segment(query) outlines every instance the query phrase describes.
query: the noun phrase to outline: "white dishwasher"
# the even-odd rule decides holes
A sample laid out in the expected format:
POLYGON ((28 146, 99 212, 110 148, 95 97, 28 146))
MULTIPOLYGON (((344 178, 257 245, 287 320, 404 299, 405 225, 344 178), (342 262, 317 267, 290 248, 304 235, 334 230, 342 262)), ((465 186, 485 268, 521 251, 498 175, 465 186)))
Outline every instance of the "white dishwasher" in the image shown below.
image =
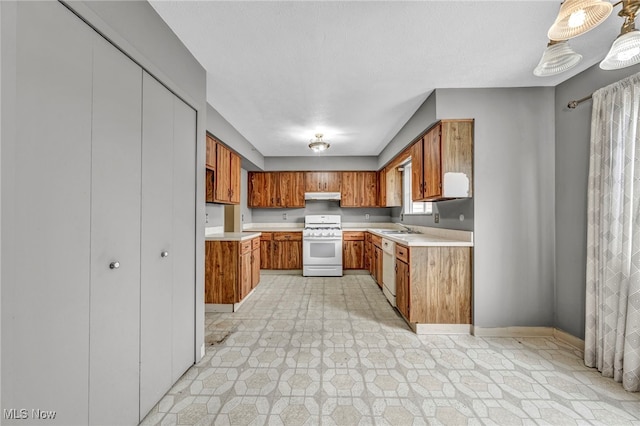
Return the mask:
POLYGON ((383 286, 383 292, 386 297, 392 306, 396 307, 396 294, 395 271, 395 242, 382 238, 383 262, 383 272, 382 276, 383 286))

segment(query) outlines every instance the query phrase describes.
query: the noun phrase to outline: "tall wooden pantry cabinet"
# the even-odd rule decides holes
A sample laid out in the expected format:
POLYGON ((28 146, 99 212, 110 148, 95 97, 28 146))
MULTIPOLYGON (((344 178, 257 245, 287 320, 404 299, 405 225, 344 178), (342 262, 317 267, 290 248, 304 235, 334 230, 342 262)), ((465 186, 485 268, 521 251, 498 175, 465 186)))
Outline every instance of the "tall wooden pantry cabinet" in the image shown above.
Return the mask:
MULTIPOLYGON (((195 319, 195 246, 196 112, 59 2, 17 2, 15 25, 15 87, 11 88, 15 101, 15 134, 11 140, 2 140, 2 343, 2 408, 56 410, 56 417, 46 424, 103 424, 136 425, 194 361, 195 319)), ((3 419, 3 424, 22 424, 20 419, 3 419)))

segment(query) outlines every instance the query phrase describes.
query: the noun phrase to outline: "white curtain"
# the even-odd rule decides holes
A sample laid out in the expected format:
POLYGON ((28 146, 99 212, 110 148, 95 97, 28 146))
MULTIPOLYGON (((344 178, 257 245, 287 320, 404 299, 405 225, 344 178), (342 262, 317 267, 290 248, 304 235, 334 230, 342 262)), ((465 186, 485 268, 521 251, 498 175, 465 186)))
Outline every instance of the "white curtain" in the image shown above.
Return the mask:
POLYGON ((640 391, 640 133, 640 73, 596 91, 593 96, 590 161, 588 192, 587 277, 585 340, 585 364, 591 367, 597 367, 602 374, 623 384, 624 389, 631 391, 640 391))

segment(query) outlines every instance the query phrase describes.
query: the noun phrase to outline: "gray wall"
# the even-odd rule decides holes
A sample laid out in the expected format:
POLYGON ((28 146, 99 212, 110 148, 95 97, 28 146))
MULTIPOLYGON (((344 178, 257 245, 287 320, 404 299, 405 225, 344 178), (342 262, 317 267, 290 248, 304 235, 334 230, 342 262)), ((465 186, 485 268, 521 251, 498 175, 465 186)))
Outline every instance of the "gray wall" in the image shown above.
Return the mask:
POLYGON ((589 159, 590 129, 592 102, 588 101, 573 109, 567 108, 567 103, 572 100, 583 98, 598 89, 640 71, 640 66, 614 71, 603 71, 596 65, 556 87, 555 111, 556 127, 556 149, 556 185, 555 210, 556 232, 555 240, 556 248, 556 307, 555 326, 577 337, 584 338, 586 267, 587 193, 589 159))
POLYGON ((327 201, 311 200, 306 202, 305 208, 291 209, 260 209, 256 208, 252 209, 252 222, 257 223, 304 223, 304 216, 310 214, 332 214, 341 215, 343 223, 355 222, 362 223, 390 222, 391 209, 385 208, 341 208, 337 201, 327 201), (283 214, 287 214, 287 220, 283 219, 283 214), (366 214, 370 215, 368 220, 364 218, 366 214))
POLYGON ((433 203, 433 214, 425 215, 402 215, 402 207, 395 207, 391 209, 391 221, 407 225, 414 225, 430 227, 452 229, 470 231, 474 231, 473 203, 473 199, 463 200, 454 200, 442 201, 433 203), (435 213, 439 214, 439 222, 435 224, 435 213), (464 220, 460 221, 460 215, 464 215, 464 220))
POLYGON ((390 141, 378 156, 378 165, 377 169, 381 168, 413 141, 417 137, 432 124, 437 121, 436 114, 436 100, 437 92, 433 91, 394 137, 390 141))
POLYGON ((261 153, 242 135, 215 109, 211 105, 207 104, 207 120, 206 127, 209 132, 215 136, 222 142, 238 153, 242 158, 242 167, 247 170, 257 171, 264 169, 264 165, 265 159, 261 153))
POLYGON ((474 325, 481 327, 536 326, 553 326, 554 284, 554 244, 555 236, 554 215, 555 165, 554 128, 554 88, 507 88, 503 89, 449 89, 437 90, 437 114, 439 119, 475 118, 474 159, 474 325))
POLYGON ((322 170, 333 171, 366 170, 379 170, 377 157, 373 156, 354 156, 350 157, 340 156, 329 156, 320 154, 318 155, 303 157, 265 157, 264 164, 264 171, 311 171, 322 170))

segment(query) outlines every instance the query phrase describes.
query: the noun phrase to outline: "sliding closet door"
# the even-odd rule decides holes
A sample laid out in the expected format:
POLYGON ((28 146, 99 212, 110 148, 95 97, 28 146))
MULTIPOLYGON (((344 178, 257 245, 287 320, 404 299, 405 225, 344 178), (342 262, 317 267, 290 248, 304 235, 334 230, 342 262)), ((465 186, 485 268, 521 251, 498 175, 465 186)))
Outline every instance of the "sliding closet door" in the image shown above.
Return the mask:
MULTIPOLYGON (((87 397, 88 379, 90 204, 92 53, 92 31, 58 2, 18 2, 5 5, 16 13, 15 51, 3 50, 3 62, 15 54, 14 69, 2 78, 15 78, 15 85, 3 86, 3 97, 13 91, 17 101, 13 104, 3 104, 3 114, 14 114, 15 137, 2 140, 2 282, 2 365, 2 409, 39 409, 57 411, 55 420, 42 420, 43 424, 86 424, 88 417, 87 397)), ((1 424, 27 424, 35 420, 10 420, 3 416, 1 424)), ((3 48, 12 46, 8 38, 3 40, 3 48)))
POLYGON ((172 364, 172 305, 173 259, 176 255, 172 244, 173 232, 173 94, 145 72, 143 82, 143 137, 142 188, 141 315, 141 332, 140 351, 141 355, 140 394, 140 412, 143 417, 166 392, 173 383, 171 374, 172 364))
POLYGON ((196 111, 174 96, 174 156, 173 160, 174 180, 173 227, 174 254, 173 260, 174 266, 173 295, 173 355, 172 378, 174 382, 194 363, 195 355, 193 350, 195 335, 195 218, 193 207, 195 203, 196 128, 196 111))
POLYGON ((139 417, 138 390, 139 356, 140 279, 140 196, 142 69, 96 33, 94 39, 92 147, 91 212, 90 361, 89 394, 90 424, 135 424, 139 417))

